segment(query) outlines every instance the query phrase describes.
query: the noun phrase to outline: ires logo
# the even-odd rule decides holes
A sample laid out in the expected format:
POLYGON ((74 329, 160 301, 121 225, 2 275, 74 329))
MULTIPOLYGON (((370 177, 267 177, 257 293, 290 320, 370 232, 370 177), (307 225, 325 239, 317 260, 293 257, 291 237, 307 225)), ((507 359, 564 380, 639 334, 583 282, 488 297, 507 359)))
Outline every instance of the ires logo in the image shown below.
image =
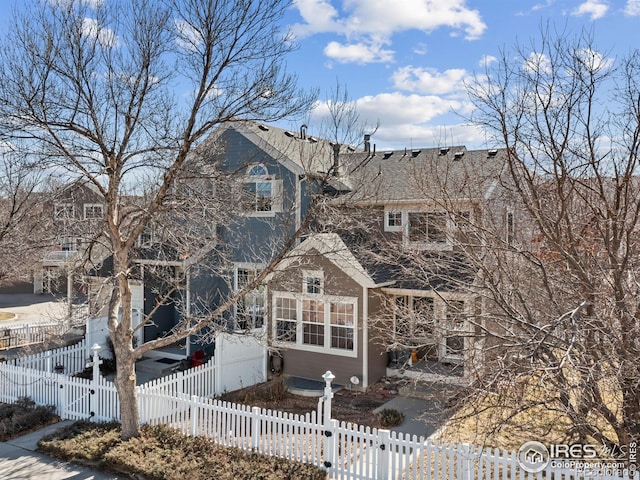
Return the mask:
POLYGON ((565 460, 584 460, 597 459, 597 446, 589 444, 553 444, 546 446, 540 442, 536 441, 529 441, 522 445, 518 451, 517 457, 520 465, 527 473, 538 473, 545 469, 549 464, 552 459, 565 460))

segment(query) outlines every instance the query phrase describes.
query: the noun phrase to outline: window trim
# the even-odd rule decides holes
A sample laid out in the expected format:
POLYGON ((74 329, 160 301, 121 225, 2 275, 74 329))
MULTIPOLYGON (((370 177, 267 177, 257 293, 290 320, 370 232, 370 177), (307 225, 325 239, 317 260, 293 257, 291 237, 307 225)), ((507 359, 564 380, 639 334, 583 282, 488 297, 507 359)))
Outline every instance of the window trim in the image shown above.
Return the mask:
POLYGON ((87 204, 83 204, 83 218, 86 220, 98 220, 102 218, 104 214, 104 205, 100 203, 85 203, 87 204), (97 216, 88 216, 87 214, 87 210, 90 209, 97 208, 95 207, 99 207, 101 213, 97 216))
POLYGON ((282 212, 282 180, 277 180, 274 175, 270 174, 265 164, 261 163, 257 163, 248 166, 242 179, 241 188, 241 203, 245 200, 242 198, 245 194, 245 186, 254 184, 254 190, 255 200, 253 209, 245 209, 243 204, 243 215, 250 217, 273 217, 277 213, 282 212), (257 199, 259 183, 269 184, 270 192, 270 210, 256 210, 258 203, 257 199), (264 173, 260 174, 252 173, 255 168, 262 168, 264 173))
POLYGON ((321 270, 302 270, 302 292, 307 295, 311 295, 316 296, 324 294, 324 272, 321 270), (319 290, 318 292, 309 292, 309 285, 308 281, 310 278, 317 279, 320 281, 318 286, 319 290))
POLYGON ((271 295, 271 332, 274 345, 288 349, 354 358, 358 358, 358 298, 342 296, 309 294, 275 291, 271 295), (353 350, 331 347, 331 326, 331 303, 353 304, 353 326, 348 328, 353 328, 353 350), (324 337, 322 346, 316 346, 303 343, 304 337, 302 314, 302 306, 304 300, 318 301, 324 304, 324 323, 324 337), (276 306, 277 298, 283 298, 296 299, 296 318, 297 322, 296 337, 296 342, 288 342, 277 339, 277 327, 276 306))
POLYGON ((384 214, 384 230, 388 232, 402 232, 406 221, 405 216, 405 212, 400 210, 390 209, 385 209, 384 214), (392 214, 396 215, 400 214, 400 225, 391 225, 390 221, 390 217, 392 214))
POLYGON ((57 221, 62 221, 70 219, 75 219, 75 204, 70 202, 62 202, 54 204, 54 219, 57 221), (70 208, 70 211, 66 210, 70 208))
MULTIPOLYGON (((240 329, 238 324, 239 310, 239 303, 249 296, 257 297, 262 295, 263 299, 263 304, 262 325, 257 327, 254 325, 251 330, 260 330, 266 325, 267 319, 266 289, 263 284, 246 293, 243 297, 238 299, 238 301, 234 303, 232 311, 233 315, 233 323, 234 331, 240 332, 247 331, 246 329, 240 329)), ((232 286, 235 294, 245 287, 239 285, 239 270, 247 270, 255 276, 259 274, 264 268, 264 264, 248 263, 235 263, 233 267, 233 282, 232 286)))
MULTIPOLYGON (((459 364, 464 364, 466 357, 466 351, 471 345, 467 339, 473 337, 469 321, 470 309, 473 303, 473 298, 462 294, 453 295, 421 294, 416 291, 398 291, 389 291, 393 305, 393 323, 392 327, 394 338, 398 329, 399 316, 396 307, 397 298, 403 298, 407 300, 406 307, 413 310, 415 298, 432 298, 434 311, 433 334, 429 337, 415 337, 423 344, 436 345, 438 361, 459 364), (447 316, 448 302, 463 302, 462 314, 464 318, 462 326, 456 328, 450 324, 450 320, 447 316), (464 346, 462 354, 447 353, 447 337, 459 336, 463 337, 464 346)), ((411 322, 409 336, 415 332, 415 324, 411 322)))

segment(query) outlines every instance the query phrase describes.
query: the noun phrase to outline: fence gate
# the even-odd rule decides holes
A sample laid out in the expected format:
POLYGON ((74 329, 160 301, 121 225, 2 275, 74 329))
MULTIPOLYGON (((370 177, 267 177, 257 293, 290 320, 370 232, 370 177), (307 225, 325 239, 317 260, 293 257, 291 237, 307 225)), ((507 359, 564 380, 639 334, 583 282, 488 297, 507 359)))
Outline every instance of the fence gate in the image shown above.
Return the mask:
POLYGON ((85 420, 95 416, 95 412, 92 412, 92 397, 95 397, 96 393, 91 380, 74 377, 65 377, 59 374, 58 397, 58 403, 57 408, 61 417, 65 419, 76 420, 85 420))

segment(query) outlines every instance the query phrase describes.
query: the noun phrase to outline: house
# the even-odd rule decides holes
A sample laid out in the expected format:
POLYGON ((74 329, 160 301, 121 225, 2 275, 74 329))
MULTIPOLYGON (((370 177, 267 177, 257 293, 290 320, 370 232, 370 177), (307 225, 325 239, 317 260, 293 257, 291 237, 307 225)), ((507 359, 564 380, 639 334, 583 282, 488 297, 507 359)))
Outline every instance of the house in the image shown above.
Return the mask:
MULTIPOLYGON (((193 152, 169 199, 168 204, 186 205, 190 197, 209 200, 187 220, 178 212, 169 213, 164 220, 155 219, 140 241, 136 252, 133 294, 134 309, 153 319, 144 329, 141 341, 146 341, 163 336, 189 318, 196 318, 208 315, 235 293, 244 289, 302 227, 313 196, 320 191, 322 183, 318 179, 326 175, 335 163, 334 149, 329 142, 307 135, 305 125, 295 132, 247 121, 234 121, 220 127, 193 152)), ((262 328, 265 322, 265 290, 263 285, 249 291, 218 321, 234 331, 243 332, 262 328)), ((201 348, 212 349, 207 330, 191 337, 185 346, 187 354, 201 348)), ((92 283, 96 300, 100 286, 111 274, 111 265, 108 258, 94 273, 92 283)))
POLYGON ((95 186, 85 181, 75 180, 52 190, 46 194, 48 198, 43 201, 42 220, 51 226, 47 234, 47 238, 43 239, 43 254, 34 271, 34 293, 65 293, 71 296, 75 293, 86 293, 82 278, 84 268, 93 261, 97 261, 106 255, 99 242, 104 226, 104 208, 102 196, 95 186))
POLYGON ((463 147, 376 152, 365 145, 365 151, 343 154, 339 159, 344 175, 341 179, 351 190, 332 200, 335 211, 325 224, 291 252, 268 283, 269 332, 284 374, 306 378, 315 378, 328 369, 335 373, 337 383, 353 384, 354 376, 359 388, 366 388, 386 374, 410 374, 466 382, 482 364, 483 310, 488 307, 476 288, 477 274, 467 256, 482 244, 475 236, 479 225, 491 225, 504 231, 504 242, 513 241, 516 216, 501 187, 506 152, 498 150, 470 151, 463 147))

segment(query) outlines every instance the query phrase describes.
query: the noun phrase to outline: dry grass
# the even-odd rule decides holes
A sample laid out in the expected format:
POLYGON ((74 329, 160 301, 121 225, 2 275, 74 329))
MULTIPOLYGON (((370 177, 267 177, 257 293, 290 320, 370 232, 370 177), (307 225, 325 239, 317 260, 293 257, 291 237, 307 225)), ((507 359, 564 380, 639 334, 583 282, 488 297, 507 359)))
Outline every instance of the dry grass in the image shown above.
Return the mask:
POLYGON ((187 437, 165 426, 144 426, 140 437, 125 441, 120 441, 120 428, 118 424, 97 424, 86 422, 78 422, 40 441, 39 451, 55 457, 133 478, 144 478, 148 480, 241 480, 245 479, 278 480, 285 479, 316 480, 325 479, 326 473, 314 466, 263 455, 246 453, 239 449, 217 446, 204 437, 187 437))
POLYGON ((8 312, 0 312, 0 321, 12 320, 14 319, 16 315, 14 313, 8 312))
MULTIPOLYGON (((564 412, 559 399, 560 393, 551 389, 540 377, 532 374, 491 392, 479 392, 464 400, 464 405, 446 422, 440 434, 443 440, 466 443, 509 450, 517 450, 525 441, 536 440, 547 444, 558 443, 570 443, 577 440, 573 432, 571 418, 564 412)), ((600 419, 592 415, 589 421, 608 434, 615 436, 600 419)), ((564 393, 574 397, 579 396, 579 387, 567 387, 564 393)), ((609 399, 613 406, 617 400, 612 394, 609 399)))

